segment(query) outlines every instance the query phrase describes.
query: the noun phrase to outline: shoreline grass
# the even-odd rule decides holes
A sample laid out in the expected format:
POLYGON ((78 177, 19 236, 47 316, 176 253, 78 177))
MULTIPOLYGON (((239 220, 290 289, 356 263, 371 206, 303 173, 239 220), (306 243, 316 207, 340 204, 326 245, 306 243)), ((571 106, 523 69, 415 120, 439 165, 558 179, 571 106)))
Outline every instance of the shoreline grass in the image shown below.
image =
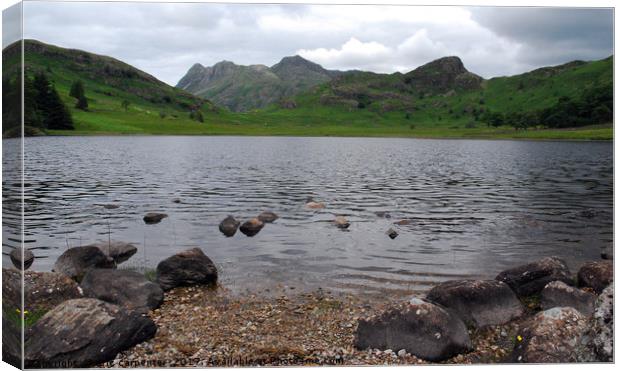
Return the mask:
POLYGON ((439 128, 427 128, 413 129, 400 127, 380 128, 364 128, 333 126, 325 125, 313 128, 294 126, 288 127, 261 127, 253 125, 243 125, 199 124, 198 127, 158 130, 141 130, 137 128, 133 130, 102 130, 82 129, 79 124, 77 130, 50 130, 47 135, 54 136, 125 136, 129 135, 162 136, 269 136, 314 137, 360 137, 428 139, 462 139, 513 140, 588 141, 613 141, 613 125, 600 125, 569 129, 545 129, 516 131, 510 128, 451 129, 439 128))

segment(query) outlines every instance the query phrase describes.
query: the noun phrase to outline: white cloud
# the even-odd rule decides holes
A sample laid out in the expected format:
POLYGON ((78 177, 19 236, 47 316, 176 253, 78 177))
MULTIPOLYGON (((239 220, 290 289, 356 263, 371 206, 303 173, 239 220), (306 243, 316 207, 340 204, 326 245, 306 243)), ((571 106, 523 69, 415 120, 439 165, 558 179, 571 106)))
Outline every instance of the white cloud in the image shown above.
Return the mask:
POLYGON ((195 62, 211 65, 225 59, 241 64, 275 64, 283 57, 297 53, 328 68, 369 70, 379 72, 407 71, 438 57, 455 54, 462 59, 468 69, 485 77, 523 72, 546 64, 566 62, 575 58, 588 59, 603 58, 612 53, 613 25, 610 21, 612 12, 555 11, 551 9, 477 8, 441 6, 323 5, 178 3, 24 2, 25 36, 50 43, 112 56, 135 66, 171 84, 175 84, 195 62))

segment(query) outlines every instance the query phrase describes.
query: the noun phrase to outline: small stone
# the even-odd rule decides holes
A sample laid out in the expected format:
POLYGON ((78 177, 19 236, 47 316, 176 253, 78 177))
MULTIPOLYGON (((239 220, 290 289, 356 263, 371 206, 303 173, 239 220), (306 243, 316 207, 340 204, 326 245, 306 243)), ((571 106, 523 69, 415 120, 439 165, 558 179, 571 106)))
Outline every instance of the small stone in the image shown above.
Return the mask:
POLYGON ((388 236, 392 239, 394 239, 399 235, 398 232, 391 228, 386 232, 388 236))
POLYGON ((23 269, 26 270, 31 266, 34 261, 35 256, 29 249, 15 248, 10 252, 10 258, 13 264, 17 269, 22 270, 22 261, 23 263, 23 269))
POLYGON ((397 354, 398 354, 398 356, 402 358, 406 356, 407 353, 405 349, 400 349, 402 350, 399 350, 397 354))
POLYGON ((338 228, 343 229, 347 229, 350 225, 350 224, 347 219, 343 216, 337 216, 334 221, 334 223, 338 228))
POLYGON ((154 213, 150 212, 152 213, 147 213, 143 218, 144 222, 147 224, 156 224, 160 222, 160 221, 165 218, 169 216, 168 215, 163 213, 154 213))
POLYGON ((325 204, 320 202, 311 201, 307 203, 306 204, 305 206, 310 209, 321 209, 325 208, 325 204))

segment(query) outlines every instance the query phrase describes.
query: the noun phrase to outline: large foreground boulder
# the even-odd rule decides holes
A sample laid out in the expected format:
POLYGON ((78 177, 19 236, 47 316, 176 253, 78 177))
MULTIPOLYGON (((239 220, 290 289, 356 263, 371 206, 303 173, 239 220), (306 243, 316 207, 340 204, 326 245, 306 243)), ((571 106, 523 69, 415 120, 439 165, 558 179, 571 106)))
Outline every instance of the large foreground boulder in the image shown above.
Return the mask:
POLYGON ((370 348, 399 350, 404 349, 408 352, 420 358, 430 361, 439 361, 447 359, 457 354, 471 350, 472 344, 465 324, 457 317, 452 315, 437 305, 418 299, 412 299, 412 301, 392 308, 379 315, 359 320, 354 342, 355 346, 359 349, 365 349, 370 348))
POLYGON ((578 287, 588 287, 593 289, 599 294, 613 281, 613 261, 607 260, 600 261, 596 261, 586 262, 580 269, 577 276, 578 280, 578 287))
POLYGON ((110 242, 103 242, 95 244, 104 254, 114 260, 115 264, 119 264, 126 261, 137 252, 137 247, 130 243, 121 242, 117 241, 112 241, 110 242))
POLYGON ((125 270, 99 269, 92 269, 84 277, 81 283, 82 288, 86 297, 96 298, 110 303, 122 306, 132 311, 142 313, 146 313, 150 310, 159 307, 163 301, 164 296, 163 291, 159 285, 146 279, 144 275, 137 272, 125 270))
MULTIPOLYGON (((76 282, 67 276, 59 273, 26 271, 24 274, 24 302, 25 310, 34 315, 39 313, 48 311, 57 305, 69 299, 82 298, 82 293, 76 282)), ((16 270, 2 268, 2 275, 3 297, 3 307, 12 311, 21 310, 21 301, 22 279, 21 273, 16 270)))
POLYGON ((599 296, 596 302, 595 307, 590 334, 592 341, 592 347, 598 361, 607 362, 613 361, 614 322, 613 309, 614 285, 612 282, 599 296))
POLYGON ((570 272, 564 261, 556 257, 546 257, 538 261, 523 265, 501 272, 496 278, 496 280, 504 282, 510 286, 520 298, 539 294, 546 285, 553 281, 561 281, 571 285, 572 281, 570 272))
POLYGON ((25 346, 25 368, 81 368, 90 367, 114 359, 119 352, 129 348, 154 336, 156 332, 156 326, 152 320, 145 316, 130 312, 121 307, 95 299, 88 299, 84 298, 66 301, 50 311, 35 323, 28 331, 25 346))
POLYGON ((158 264, 156 271, 156 280, 163 290, 168 290, 179 286, 202 285, 213 285, 217 283, 218 274, 217 269, 213 262, 206 256, 200 248, 192 248, 178 253, 164 260, 158 264))
POLYGON ((593 293, 581 290, 570 286, 560 281, 555 281, 546 285, 542 291, 541 296, 541 305, 544 310, 556 307, 571 307, 576 309, 585 316, 588 317, 592 315, 594 310, 594 305, 597 297, 593 293))
POLYGON ((586 347, 587 337, 583 336, 588 332, 588 321, 578 310, 568 307, 555 307, 539 313, 528 323, 519 336, 521 340, 517 344, 511 356, 511 362, 538 363, 564 363, 581 361, 583 351, 586 347))
POLYGON ((427 300, 441 305, 462 319, 466 324, 480 328, 491 325, 503 324, 523 315, 524 309, 520 301, 508 285, 502 282, 493 280, 460 280, 444 282, 434 287, 427 295, 427 300))
POLYGON ((88 270, 95 268, 112 268, 116 266, 113 259, 107 256, 95 245, 88 245, 86 246, 81 246, 68 249, 58 258, 52 271, 64 274, 78 281, 79 282, 88 270))

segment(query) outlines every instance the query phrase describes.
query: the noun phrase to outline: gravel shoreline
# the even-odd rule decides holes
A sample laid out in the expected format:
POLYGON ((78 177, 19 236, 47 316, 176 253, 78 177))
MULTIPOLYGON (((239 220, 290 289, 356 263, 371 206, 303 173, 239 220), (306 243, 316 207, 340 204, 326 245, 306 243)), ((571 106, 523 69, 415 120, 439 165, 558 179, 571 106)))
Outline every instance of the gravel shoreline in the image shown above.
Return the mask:
MULTIPOLYGON (((283 288, 268 295, 233 295, 222 287, 214 289, 203 286, 177 288, 166 292, 163 305, 147 314, 157 324, 158 330, 154 338, 119 354, 114 360, 99 366, 118 368, 129 367, 254 366, 343 365, 390 365, 425 364, 429 363, 398 349, 388 350, 357 350, 352 346, 358 318, 378 313, 390 305, 401 302, 404 298, 344 295, 336 295, 320 290, 302 293, 283 288)), ((471 363, 501 363, 512 350, 517 339, 519 328, 518 320, 505 325, 490 327, 484 330, 470 330, 474 351, 456 356, 442 363, 466 364, 471 363)))

